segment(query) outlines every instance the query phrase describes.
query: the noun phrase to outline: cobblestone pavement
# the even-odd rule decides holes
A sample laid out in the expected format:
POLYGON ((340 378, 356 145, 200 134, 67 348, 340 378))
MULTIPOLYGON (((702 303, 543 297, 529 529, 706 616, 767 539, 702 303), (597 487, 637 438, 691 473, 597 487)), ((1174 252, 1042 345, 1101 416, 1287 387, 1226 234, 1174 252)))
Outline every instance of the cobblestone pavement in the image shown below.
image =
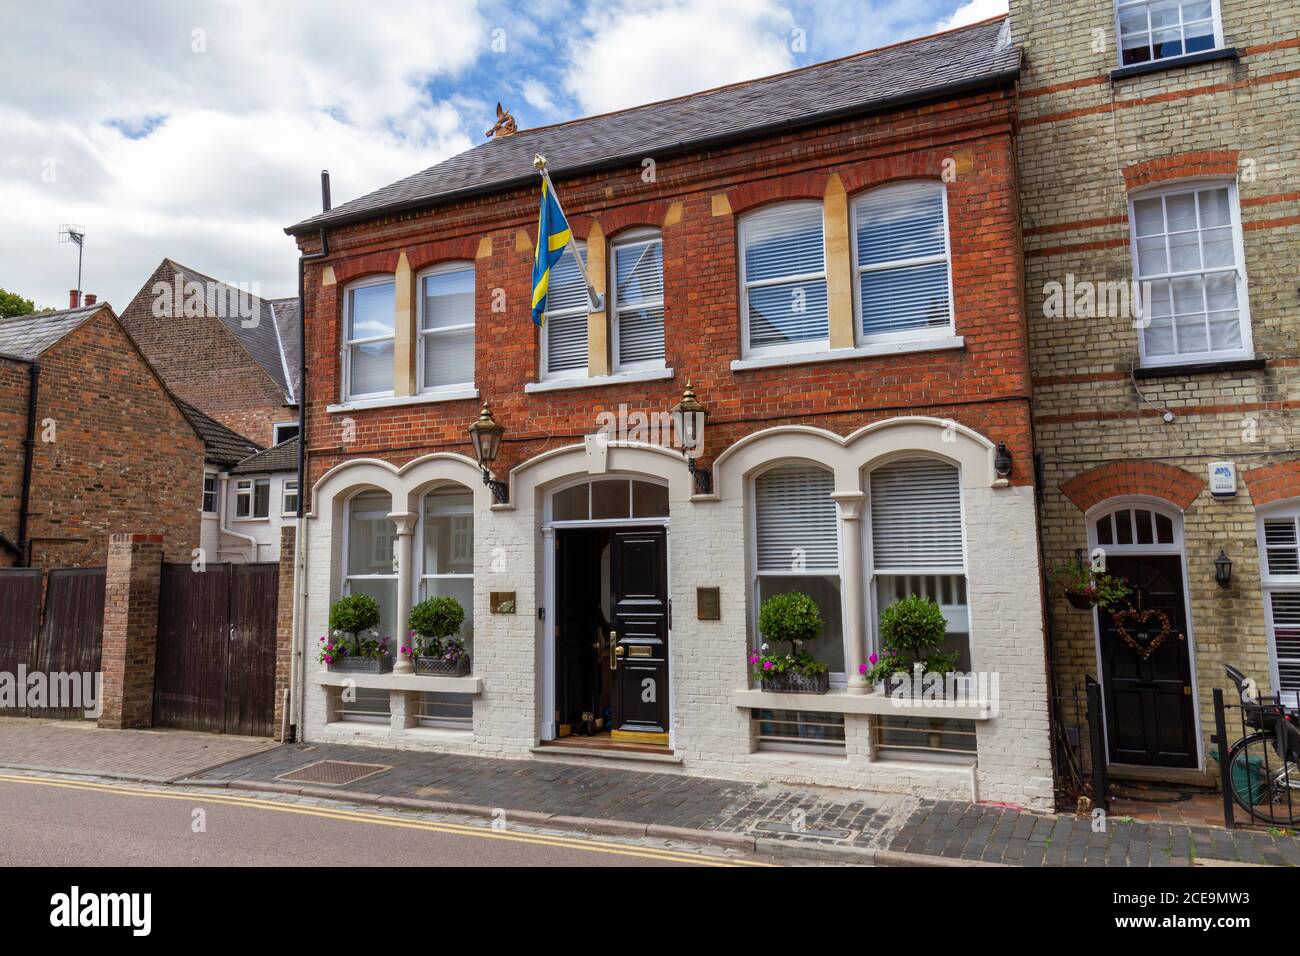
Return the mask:
POLYGON ((184 778, 225 762, 264 751, 277 746, 269 739, 195 733, 171 729, 125 730, 99 729, 93 722, 28 718, 0 718, 0 763, 2 767, 46 770, 162 782, 184 778))
POLYGON ((852 848, 948 858, 954 861, 1018 865, 1182 866, 1219 862, 1300 865, 1300 839, 1270 833, 1112 819, 1104 833, 1093 833, 1090 820, 1070 815, 1044 815, 1007 808, 858 791, 706 779, 671 773, 618 769, 536 760, 507 760, 340 745, 289 745, 234 761, 198 776, 205 781, 280 783, 278 776, 323 759, 378 764, 390 768, 352 784, 328 788, 346 800, 348 792, 421 799, 515 811, 750 835, 810 847, 852 848))

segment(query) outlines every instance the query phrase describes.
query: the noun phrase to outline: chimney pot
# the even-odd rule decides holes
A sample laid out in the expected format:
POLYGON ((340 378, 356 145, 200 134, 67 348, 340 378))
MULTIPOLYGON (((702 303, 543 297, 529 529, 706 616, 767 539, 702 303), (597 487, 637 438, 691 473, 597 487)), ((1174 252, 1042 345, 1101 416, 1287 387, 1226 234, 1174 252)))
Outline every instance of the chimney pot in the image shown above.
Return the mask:
POLYGON ((86 294, 84 298, 84 304, 88 306, 96 304, 97 300, 97 294, 86 294))
POLYGON ((79 290, 75 289, 71 289, 69 292, 69 309, 75 309, 79 307, 79 290))

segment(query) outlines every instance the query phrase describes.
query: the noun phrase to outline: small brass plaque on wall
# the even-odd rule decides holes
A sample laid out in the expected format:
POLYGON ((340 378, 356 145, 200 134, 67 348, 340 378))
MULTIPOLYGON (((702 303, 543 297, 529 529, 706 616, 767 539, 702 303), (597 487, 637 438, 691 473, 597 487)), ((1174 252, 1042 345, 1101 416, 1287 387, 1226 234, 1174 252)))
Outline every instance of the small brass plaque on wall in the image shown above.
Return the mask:
POLYGON ((720 620, 720 589, 716 587, 698 587, 697 592, 697 619, 702 620, 720 620))
POLYGON ((490 612, 493 614, 512 614, 516 613, 516 592, 490 592, 490 612))

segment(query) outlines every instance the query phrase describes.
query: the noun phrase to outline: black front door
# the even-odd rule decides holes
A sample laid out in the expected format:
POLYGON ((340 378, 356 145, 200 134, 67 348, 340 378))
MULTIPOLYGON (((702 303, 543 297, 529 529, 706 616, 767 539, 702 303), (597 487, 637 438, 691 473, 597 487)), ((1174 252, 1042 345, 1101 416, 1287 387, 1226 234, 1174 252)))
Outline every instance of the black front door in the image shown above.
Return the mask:
POLYGON ((602 630, 600 558, 602 545, 600 532, 595 530, 563 530, 557 533, 557 592, 560 596, 556 626, 556 719, 558 736, 565 736, 579 726, 584 714, 600 715, 598 670, 603 634, 602 630))
POLYGON ((666 529, 660 528, 640 529, 617 529, 612 532, 610 565, 613 612, 611 643, 614 652, 609 662, 614 674, 612 709, 614 738, 666 745, 668 728, 668 662, 669 606, 667 591, 666 529))
POLYGON ((1190 656, 1180 556, 1112 556, 1107 559, 1107 570, 1126 579, 1133 591, 1128 600, 1130 607, 1113 612, 1098 608, 1109 759, 1113 762, 1166 767, 1196 767, 1197 731, 1193 702, 1190 656))

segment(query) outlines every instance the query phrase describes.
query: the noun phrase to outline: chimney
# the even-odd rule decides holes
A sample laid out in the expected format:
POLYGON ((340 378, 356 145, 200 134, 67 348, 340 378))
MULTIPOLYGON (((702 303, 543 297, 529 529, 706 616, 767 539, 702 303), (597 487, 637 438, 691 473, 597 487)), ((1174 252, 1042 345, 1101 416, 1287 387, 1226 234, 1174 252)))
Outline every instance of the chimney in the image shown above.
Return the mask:
POLYGON ((79 307, 79 289, 71 289, 69 292, 69 309, 75 309, 79 307))
POLYGON ((86 294, 84 297, 84 305, 89 306, 96 304, 97 300, 97 294, 86 294))

